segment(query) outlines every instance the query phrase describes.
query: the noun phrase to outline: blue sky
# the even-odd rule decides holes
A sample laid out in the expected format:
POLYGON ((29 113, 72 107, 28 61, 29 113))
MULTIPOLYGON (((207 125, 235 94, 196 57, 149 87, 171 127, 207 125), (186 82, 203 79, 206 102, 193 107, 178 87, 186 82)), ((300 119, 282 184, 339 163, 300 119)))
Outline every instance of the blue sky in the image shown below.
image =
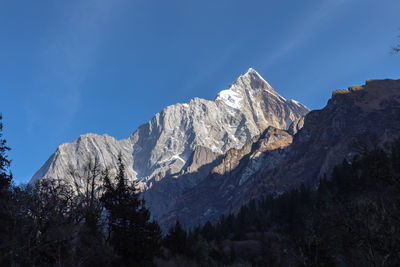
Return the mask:
POLYGON ((322 108, 330 97, 332 90, 362 84, 369 78, 400 78, 400 55, 390 55, 390 47, 400 40, 395 39, 400 32, 400 0, 302 0, 266 1, 204 0, 200 1, 128 0, 13 1, 3 0, 0 4, 0 88, 1 98, 0 111, 3 115, 4 135, 12 149, 9 154, 16 183, 27 182, 61 143, 74 141, 80 134, 91 132, 102 134, 107 133, 119 139, 128 137, 139 125, 147 121, 164 107, 179 102, 185 102, 194 97, 211 99, 250 67, 254 68, 284 97, 298 100, 312 109, 322 108))

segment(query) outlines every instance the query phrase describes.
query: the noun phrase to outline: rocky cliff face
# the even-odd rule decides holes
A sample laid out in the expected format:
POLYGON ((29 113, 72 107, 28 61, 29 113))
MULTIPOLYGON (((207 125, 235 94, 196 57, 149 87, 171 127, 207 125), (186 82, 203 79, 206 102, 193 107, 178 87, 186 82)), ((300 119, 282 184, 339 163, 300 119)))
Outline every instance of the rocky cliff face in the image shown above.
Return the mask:
POLYGON ((384 146, 400 136, 400 80, 372 80, 366 82, 365 86, 351 87, 347 90, 336 90, 324 109, 310 112, 305 118, 296 120, 286 131, 270 128, 260 137, 255 137, 240 150, 233 149, 227 152, 222 160, 203 181, 181 196, 167 214, 159 220, 165 226, 178 219, 187 227, 193 226, 218 219, 221 214, 238 211, 240 207, 251 199, 260 197, 267 193, 278 194, 296 187, 303 183, 309 186, 317 185, 319 178, 325 174, 329 175, 335 165, 339 163, 345 158, 351 158, 369 145, 380 145, 384 146))
POLYGON ((167 174, 175 174, 180 172, 197 146, 209 148, 212 152, 222 154, 232 148, 240 148, 253 137, 260 134, 270 125, 280 129, 287 129, 291 123, 305 115, 309 110, 294 100, 287 100, 277 94, 267 82, 254 70, 250 69, 246 74, 239 77, 229 89, 221 91, 214 101, 195 98, 187 104, 179 104, 166 107, 162 112, 158 114, 148 123, 140 127, 130 138, 133 148, 133 168, 136 172, 138 180, 148 180, 156 176, 160 179, 167 174))
POLYGON ((221 156, 232 148, 239 149, 253 138, 264 132, 266 128, 272 126, 279 129, 288 129, 291 124, 307 114, 309 110, 304 106, 293 100, 287 100, 282 97, 252 68, 247 73, 241 76, 226 90, 221 91, 214 101, 195 98, 186 104, 178 104, 167 107, 157 114, 147 123, 141 126, 127 139, 118 140, 106 135, 87 134, 81 136, 72 143, 62 144, 37 173, 31 179, 32 183, 44 178, 55 179, 70 179, 65 175, 69 168, 81 171, 90 157, 97 160, 103 168, 115 165, 118 153, 122 154, 128 177, 137 180, 144 191, 146 199, 156 219, 160 216, 175 203, 176 199, 184 192, 200 183, 218 162, 221 156))
POLYGON ((215 162, 213 167, 206 177, 194 187, 187 191, 180 197, 176 201, 175 205, 170 208, 169 212, 163 215, 159 220, 160 224, 166 228, 178 219, 187 228, 203 224, 207 221, 217 220, 224 213, 233 210, 232 204, 236 203, 235 199, 240 197, 247 192, 245 185, 251 183, 255 174, 265 168, 274 166, 281 161, 285 153, 284 148, 288 146, 292 143, 292 136, 287 131, 278 129, 271 126, 266 129, 262 134, 254 137, 240 149, 231 149, 215 162))
POLYGON ((347 90, 337 90, 333 92, 332 97, 324 109, 310 112, 304 119, 304 126, 294 137, 293 143, 288 149, 286 158, 278 165, 273 168, 275 183, 267 173, 273 170, 267 170, 258 177, 266 191, 272 191, 268 184, 272 183, 283 191, 292 188, 302 182, 312 186, 316 184, 319 178, 325 174, 329 175, 333 167, 345 158, 351 158, 367 146, 376 145, 384 146, 400 135, 400 80, 368 80, 364 86, 351 87, 347 90))
MULTIPOLYGON (((130 139, 118 140, 106 134, 101 135, 89 133, 79 136, 73 143, 65 143, 59 146, 56 151, 36 173, 31 179, 29 183, 34 183, 42 179, 71 179, 68 172, 78 170, 82 175, 84 169, 89 161, 97 160, 103 168, 112 166, 116 166, 117 162, 118 154, 121 153, 123 159, 123 163, 127 166, 131 166, 133 163, 133 159, 131 149, 131 144, 130 139)), ((130 177, 135 177, 136 173, 132 168, 126 168, 127 176, 130 177)))

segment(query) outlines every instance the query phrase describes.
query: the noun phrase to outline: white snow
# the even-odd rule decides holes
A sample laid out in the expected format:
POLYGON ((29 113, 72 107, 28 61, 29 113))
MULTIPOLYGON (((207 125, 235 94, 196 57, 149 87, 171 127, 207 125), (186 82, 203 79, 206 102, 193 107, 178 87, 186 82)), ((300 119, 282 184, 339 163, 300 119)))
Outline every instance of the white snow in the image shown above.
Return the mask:
POLYGON ((247 72, 247 73, 251 73, 259 75, 256 70, 250 67, 247 72))
POLYGON ((217 98, 224 100, 224 103, 231 107, 235 109, 240 109, 241 105, 240 107, 241 98, 242 99, 239 93, 235 92, 232 87, 229 89, 220 91, 218 95, 217 94, 217 98))
POLYGON ((185 163, 187 162, 183 159, 183 158, 178 155, 175 155, 171 157, 170 160, 175 160, 176 159, 180 160, 185 163))
POLYGON ((291 99, 290 101, 297 105, 297 106, 301 106, 301 105, 298 101, 291 99))

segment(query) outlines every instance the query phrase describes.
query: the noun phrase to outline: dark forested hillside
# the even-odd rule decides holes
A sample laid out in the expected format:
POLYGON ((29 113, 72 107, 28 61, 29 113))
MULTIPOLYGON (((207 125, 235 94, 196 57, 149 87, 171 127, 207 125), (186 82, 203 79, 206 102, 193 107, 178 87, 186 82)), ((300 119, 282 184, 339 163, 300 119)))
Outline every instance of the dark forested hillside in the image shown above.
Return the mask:
MULTIPOLYGON (((376 147, 362 152, 350 162, 345 160, 334 168, 332 177, 320 179, 318 189, 312 190, 304 186, 278 196, 268 195, 259 200, 254 200, 241 208, 239 213, 224 216, 215 224, 208 223, 191 231, 187 237, 183 234, 179 224, 172 228, 166 239, 165 246, 170 248, 172 253, 185 255, 190 258, 197 254, 199 249, 207 255, 208 263, 220 264, 247 263, 256 266, 400 266, 400 141, 397 141, 388 152, 376 147), (183 249, 178 246, 181 244, 187 244, 183 249)), ((207 265, 203 260, 199 261, 207 265)))

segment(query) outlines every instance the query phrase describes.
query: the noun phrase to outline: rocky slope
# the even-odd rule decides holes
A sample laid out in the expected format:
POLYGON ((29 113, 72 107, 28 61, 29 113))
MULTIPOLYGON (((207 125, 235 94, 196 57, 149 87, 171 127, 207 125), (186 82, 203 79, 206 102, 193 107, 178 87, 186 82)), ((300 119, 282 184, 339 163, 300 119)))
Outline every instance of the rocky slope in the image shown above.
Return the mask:
POLYGON ((221 214, 238 211, 241 206, 251 199, 260 197, 268 193, 278 194, 298 186, 302 183, 314 187, 325 173, 329 174, 334 166, 345 158, 351 158, 365 148, 371 145, 384 145, 389 143, 400 136, 400 80, 370 80, 363 86, 351 87, 347 90, 336 90, 324 109, 310 112, 305 118, 294 121, 287 131, 270 128, 259 137, 255 137, 240 150, 231 149, 224 157, 222 163, 215 167, 211 174, 176 200, 176 204, 159 220, 164 227, 178 219, 187 227, 192 227, 210 220, 217 220, 221 214), (292 134, 295 134, 292 142, 292 134))
POLYGON ((176 200, 176 204, 165 214, 159 220, 161 226, 165 229, 178 219, 186 228, 204 224, 208 220, 213 221, 217 219, 224 213, 231 210, 236 198, 241 195, 245 184, 248 184, 254 174, 268 166, 274 166, 279 163, 284 152, 283 148, 289 146, 292 142, 292 136, 286 131, 277 129, 273 127, 269 127, 260 135, 256 136, 240 149, 231 149, 222 157, 213 164, 213 168, 206 177, 196 186, 184 193, 181 197, 176 200))
POLYGON ((241 76, 226 90, 221 91, 214 101, 195 98, 186 104, 176 104, 167 107, 157 114, 147 123, 141 126, 127 139, 117 140, 107 135, 86 134, 81 136, 73 142, 62 144, 35 175, 31 178, 31 184, 43 178, 69 180, 66 174, 70 168, 81 173, 89 158, 95 158, 102 167, 115 166, 118 154, 121 153, 129 179, 137 180, 145 192, 145 197, 152 210, 153 215, 157 218, 170 208, 181 194, 200 183, 218 162, 222 155, 231 149, 239 149, 254 137, 264 132, 266 128, 272 126, 279 129, 287 129, 294 121, 298 121, 310 110, 296 101, 283 99, 254 69, 250 69, 247 73, 241 76))
POLYGON ((312 186, 316 184, 319 178, 325 174, 329 174, 334 166, 345 158, 351 158, 362 151, 365 147, 378 145, 384 147, 400 135, 400 80, 368 80, 365 85, 350 87, 346 90, 335 90, 325 109, 310 112, 305 118, 303 128, 294 137, 293 145, 288 148, 288 154, 282 162, 271 170, 266 170, 257 177, 265 191, 271 191, 270 183, 284 191, 296 186, 301 182, 312 186), (266 174, 273 171, 274 177, 266 174))

